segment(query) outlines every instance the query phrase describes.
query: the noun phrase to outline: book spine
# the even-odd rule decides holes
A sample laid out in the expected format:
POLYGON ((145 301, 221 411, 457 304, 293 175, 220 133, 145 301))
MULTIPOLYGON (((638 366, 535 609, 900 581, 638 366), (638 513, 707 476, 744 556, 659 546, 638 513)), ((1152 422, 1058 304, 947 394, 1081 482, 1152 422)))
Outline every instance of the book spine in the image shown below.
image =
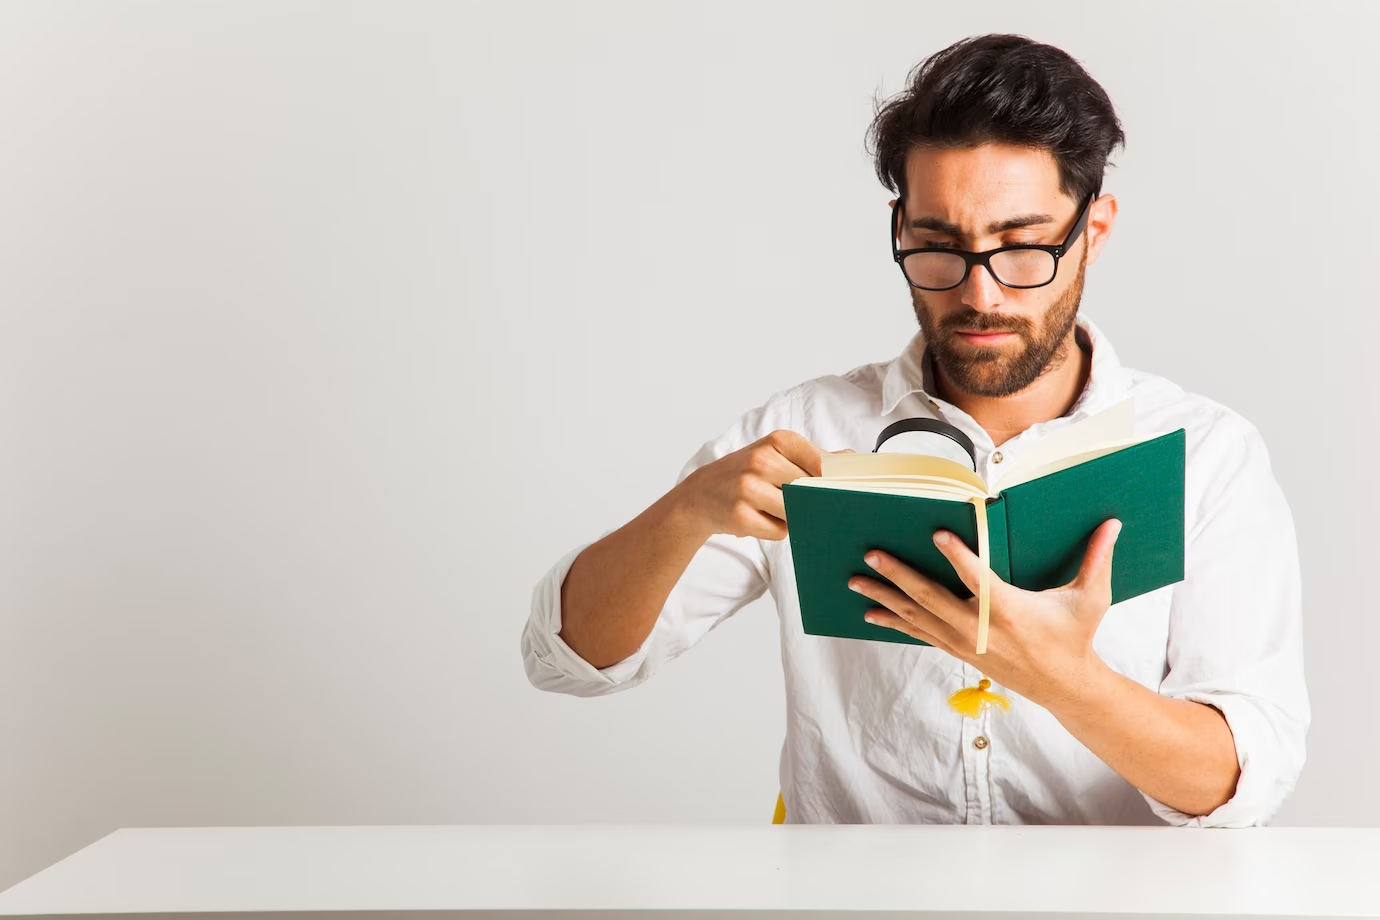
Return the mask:
POLYGON ((1007 583, 1011 583, 1010 551, 1010 532, 1004 496, 987 503, 987 512, 989 531, 990 566, 993 573, 1007 583))

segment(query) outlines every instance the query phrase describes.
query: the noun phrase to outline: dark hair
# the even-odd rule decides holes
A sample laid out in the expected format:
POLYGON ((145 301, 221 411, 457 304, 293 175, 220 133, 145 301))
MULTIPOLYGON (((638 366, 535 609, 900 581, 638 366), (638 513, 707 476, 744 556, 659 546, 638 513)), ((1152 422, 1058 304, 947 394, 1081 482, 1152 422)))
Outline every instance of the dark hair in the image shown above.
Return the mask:
POLYGON ((1110 152, 1126 141, 1118 118, 1104 89, 1067 52, 1020 35, 992 34, 965 38, 923 60, 907 77, 907 88, 884 102, 875 102, 875 115, 866 135, 880 182, 904 199, 906 154, 917 147, 954 148, 996 143, 1049 150, 1058 165, 1061 191, 1078 202, 1100 188, 1110 152))

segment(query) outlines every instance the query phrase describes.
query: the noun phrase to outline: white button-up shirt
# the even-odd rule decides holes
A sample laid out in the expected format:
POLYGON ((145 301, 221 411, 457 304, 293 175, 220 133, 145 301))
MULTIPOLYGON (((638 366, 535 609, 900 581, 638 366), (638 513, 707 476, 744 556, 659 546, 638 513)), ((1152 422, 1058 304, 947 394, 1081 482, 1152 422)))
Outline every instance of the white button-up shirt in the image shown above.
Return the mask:
POLYGON ((561 640, 560 584, 584 544, 563 557, 536 586, 521 645, 527 676, 540 689, 588 697, 622 691, 647 680, 749 602, 771 590, 779 614, 787 712, 779 776, 789 823, 1150 824, 1245 826, 1267 823, 1294 786, 1304 761, 1310 710, 1303 671, 1299 564, 1292 518, 1257 429, 1228 408, 1156 376, 1122 367, 1107 340, 1085 316, 1079 316, 1080 339, 1092 349, 1091 378, 1067 415, 1034 425, 996 448, 989 436, 967 413, 933 395, 931 360, 920 332, 898 358, 810 381, 775 394, 693 455, 677 479, 778 429, 792 429, 825 450, 871 451, 878 433, 893 420, 920 416, 941 418, 961 428, 976 445, 978 471, 986 479, 1060 428, 1131 396, 1142 433, 1186 429, 1185 580, 1111 606, 1095 635, 1094 650, 1112 669, 1164 695, 1208 704, 1222 712, 1233 734, 1241 773, 1234 797, 1207 816, 1188 816, 1138 791, 1079 742, 1048 711, 999 686, 1012 702, 1011 711, 990 710, 974 721, 949 708, 949 694, 978 680, 978 671, 936 648, 808 635, 803 633, 789 542, 714 535, 697 551, 640 648, 624 661, 596 670, 561 640))

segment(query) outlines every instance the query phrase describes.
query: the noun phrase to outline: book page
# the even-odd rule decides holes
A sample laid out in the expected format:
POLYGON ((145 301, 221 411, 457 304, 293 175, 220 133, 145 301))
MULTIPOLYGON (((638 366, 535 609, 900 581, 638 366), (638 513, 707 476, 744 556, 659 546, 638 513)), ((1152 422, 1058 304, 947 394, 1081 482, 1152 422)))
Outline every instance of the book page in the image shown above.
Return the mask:
POLYGON ((1023 463, 1013 474, 1003 476, 1000 481, 1002 489, 1008 489, 1025 482, 1031 481, 1078 465, 1145 441, 1153 439, 1157 435, 1148 435, 1096 447, 1074 455, 1055 459, 1041 466, 1033 466, 1023 463))
POLYGON ((990 495, 987 484, 971 469, 946 458, 916 454, 882 453, 829 453, 822 456, 822 477, 829 479, 866 477, 921 476, 939 480, 950 480, 977 490, 977 494, 990 495))
POLYGON ((870 483, 887 483, 908 486, 923 486, 927 488, 938 488, 973 496, 986 496, 986 491, 975 486, 942 477, 926 476, 906 474, 895 474, 882 476, 852 476, 807 478, 810 483, 822 485, 837 483, 855 483, 865 486, 870 483))
POLYGON ((897 478, 866 478, 828 479, 820 477, 806 477, 794 480, 793 484, 810 487, 929 498, 947 501, 970 502, 974 496, 986 497, 985 491, 972 490, 953 484, 945 485, 919 480, 910 481, 897 478))
POLYGON ((991 485, 992 494, 999 494, 1000 490, 1019 481, 1025 481, 1055 471, 1034 472, 1064 458, 1072 457, 1112 445, 1123 446, 1149 438, 1136 438, 1135 427, 1134 401, 1127 399, 1103 411, 1053 432, 1035 445, 1018 460, 1000 472, 991 485))

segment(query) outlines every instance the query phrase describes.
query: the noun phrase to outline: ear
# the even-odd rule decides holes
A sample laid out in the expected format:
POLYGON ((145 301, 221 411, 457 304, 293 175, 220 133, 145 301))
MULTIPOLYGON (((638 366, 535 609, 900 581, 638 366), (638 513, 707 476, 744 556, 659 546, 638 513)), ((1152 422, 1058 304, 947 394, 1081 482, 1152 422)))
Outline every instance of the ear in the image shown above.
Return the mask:
POLYGON ((1104 194, 1094 201, 1090 208, 1086 231, 1086 239, 1088 247, 1087 264, 1091 265, 1095 263, 1112 232, 1118 211, 1118 203, 1114 195, 1104 194))
POLYGON ((896 200, 897 199, 892 199, 888 201, 888 207, 889 209, 894 207, 896 200))

